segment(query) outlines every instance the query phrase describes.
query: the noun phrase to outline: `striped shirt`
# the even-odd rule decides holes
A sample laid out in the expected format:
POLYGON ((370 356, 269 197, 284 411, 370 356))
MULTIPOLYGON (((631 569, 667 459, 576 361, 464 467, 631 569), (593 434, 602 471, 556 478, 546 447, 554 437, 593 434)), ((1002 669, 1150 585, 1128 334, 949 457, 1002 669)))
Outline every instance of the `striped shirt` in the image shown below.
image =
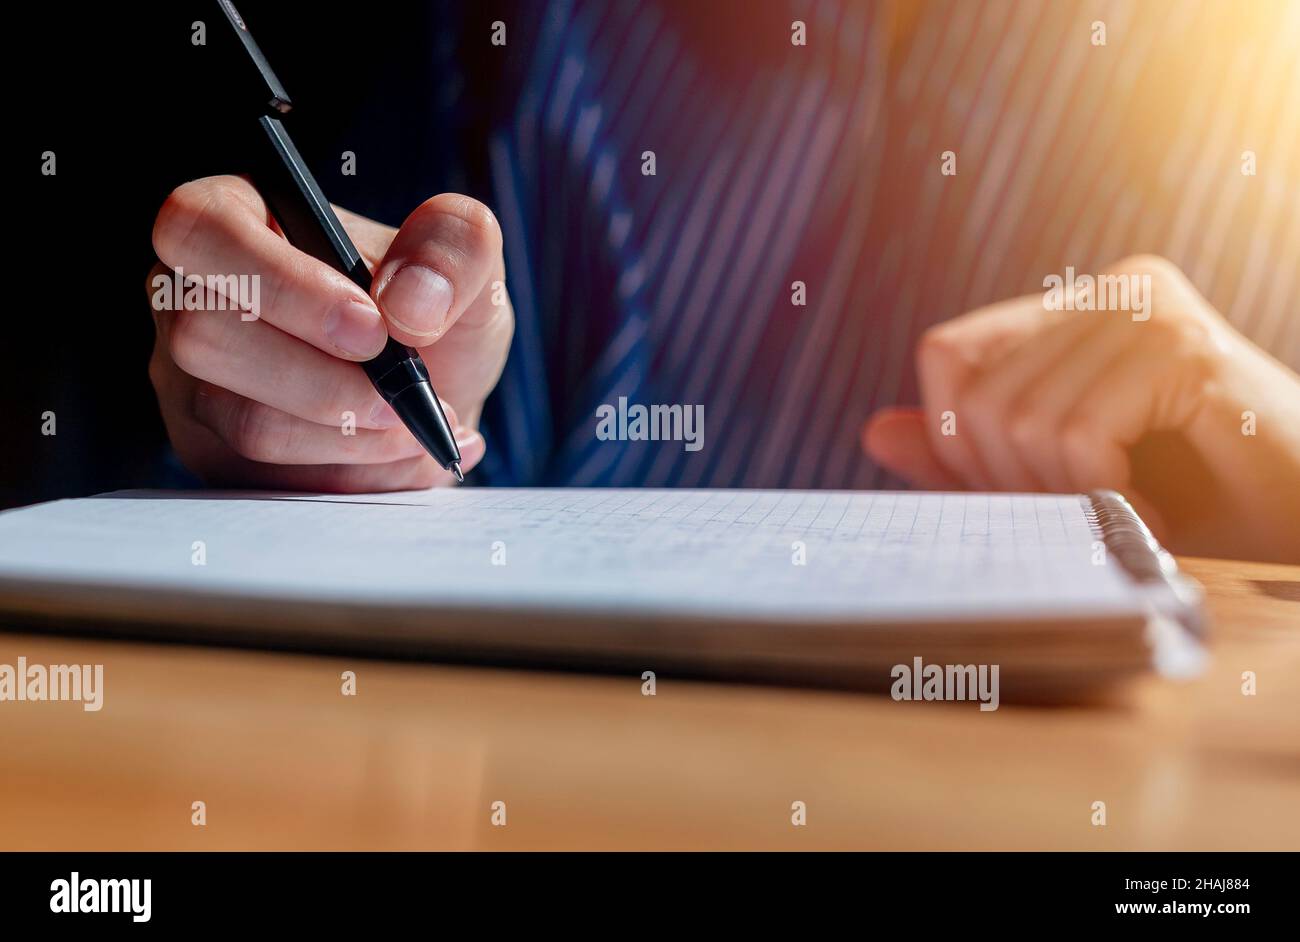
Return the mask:
POLYGON ((934 3, 756 0, 747 4, 558 0, 520 5, 507 22, 499 86, 508 103, 489 138, 490 203, 501 220, 517 330, 507 367, 483 417, 489 451, 479 478, 495 484, 826 487, 859 488, 891 484, 859 448, 859 428, 875 408, 919 401, 912 351, 925 328, 981 305, 1041 290, 1048 274, 1097 272, 1128 254, 1155 253, 1171 258, 1237 329, 1295 369, 1300 364, 1300 7, 1297 3, 1160 0, 952 0, 934 3), (601 440, 596 410, 620 401, 704 407, 703 448, 690 452, 681 442, 601 440))

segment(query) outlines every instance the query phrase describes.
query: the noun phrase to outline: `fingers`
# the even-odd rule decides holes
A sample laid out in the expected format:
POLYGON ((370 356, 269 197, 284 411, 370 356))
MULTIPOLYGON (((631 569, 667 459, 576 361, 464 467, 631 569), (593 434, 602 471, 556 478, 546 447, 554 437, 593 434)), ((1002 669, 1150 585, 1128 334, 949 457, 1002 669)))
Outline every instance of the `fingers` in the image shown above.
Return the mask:
POLYGON ((926 428, 934 454, 949 472, 973 489, 990 490, 997 488, 998 481, 992 469, 988 468, 973 435, 967 433, 965 391, 984 366, 1018 346, 1045 322, 1040 297, 1029 296, 982 308, 931 328, 921 337, 917 353, 918 376, 926 417, 926 428), (956 434, 944 434, 955 425, 956 434))
POLYGON ((318 424, 338 427, 351 420, 363 428, 380 429, 397 427, 399 420, 373 387, 363 370, 351 363, 333 357, 261 321, 244 322, 222 311, 161 312, 158 316, 169 320, 168 337, 170 354, 176 365, 188 375, 318 424))
POLYGON ((391 323, 396 339, 421 347, 440 391, 467 471, 483 457, 484 441, 474 429, 482 403, 501 373, 513 328, 513 313, 505 290, 500 230, 493 215, 473 200, 451 194, 434 198, 412 213, 401 233, 340 209, 339 214, 368 266, 386 265, 373 284, 392 320, 385 321, 378 304, 340 273, 287 244, 253 186, 238 177, 213 177, 187 184, 170 195, 156 221, 153 240, 161 262, 151 274, 151 290, 170 287, 171 269, 183 270, 187 286, 197 279, 205 288, 195 299, 186 291, 183 303, 154 306, 158 334, 150 370, 171 439, 185 463, 208 479, 232 484, 348 491, 399 489, 449 483, 453 479, 426 456, 352 360, 370 359, 386 344, 391 323))
POLYGON ((1046 490, 1061 492, 1077 489, 1062 444, 1069 414, 1100 385, 1108 383, 1113 363, 1123 352, 1130 339, 1122 330, 1093 330, 1088 322, 1080 321, 1083 329, 1061 329, 1056 337, 1046 338, 1054 347, 1051 366, 1021 389, 1005 420, 1006 437, 1010 447, 1046 490))
MULTIPOLYGON (((358 427, 352 437, 339 428, 314 424, 192 378, 177 367, 169 354, 169 337, 175 322, 170 312, 163 312, 149 373, 155 387, 170 438, 182 460, 211 485, 346 492, 370 492, 452 485, 455 479, 429 458, 404 428, 375 431, 358 427)), ((453 409, 445 407, 461 452, 463 472, 468 473, 482 460, 486 445, 478 432, 459 426, 453 409)))
POLYGON ((940 487, 936 466, 951 472, 961 486, 982 489, 1076 491, 1115 489, 1125 494, 1157 533, 1202 534, 1207 508, 1243 504, 1239 460, 1241 400, 1224 392, 1234 375, 1242 389, 1251 386, 1233 366, 1233 351, 1241 349, 1234 334, 1177 269, 1162 259, 1136 256, 1075 283, 1070 310, 1047 310, 1042 296, 1035 295, 981 309, 927 331, 918 350, 918 370, 925 412, 923 429, 917 417, 888 412, 874 417, 864 433, 864 445, 880 464, 921 487, 940 487), (1163 433, 1185 442, 1216 481, 1205 480, 1200 491, 1223 491, 1213 500, 1188 502, 1189 489, 1162 487, 1148 446, 1163 433), (923 431, 930 447, 928 454, 918 441, 923 431))
POLYGON ((1065 415, 1091 384, 1103 381, 1107 364, 1122 350, 1126 335, 1092 313, 1045 310, 1041 296, 1033 295, 980 309, 927 331, 918 352, 918 367, 927 415, 927 430, 935 456, 967 487, 988 490, 1025 491, 1064 491, 1073 489, 1063 453, 1061 428, 1065 415))
POLYGON ((997 488, 1012 491, 1069 490, 1068 478, 1059 458, 1059 424, 1061 417, 1117 348, 1110 335, 1102 331, 1098 349, 1080 357, 1080 349, 1098 334, 1096 320, 1075 318, 1038 330, 1005 355, 985 364, 962 391, 960 416, 997 488))
MULTIPOLYGON (((502 238, 496 219, 484 205, 470 198, 454 194, 442 194, 423 203, 402 224, 376 274, 373 293, 394 337, 414 347, 427 346, 442 337, 471 307, 484 290, 492 276, 500 271, 502 238)), ((489 312, 476 309, 476 316, 487 317, 489 312)))
POLYGON ((226 443, 235 453, 252 461, 273 464, 384 464, 426 454, 419 442, 401 427, 384 430, 331 427, 306 420, 208 383, 198 383, 193 400, 194 417, 226 443))
MULTIPOLYGON (((365 491, 448 485, 454 481, 453 475, 437 466, 420 445, 404 428, 381 431, 355 429, 355 434, 343 435, 340 429, 317 425, 201 382, 194 398, 194 417, 216 434, 240 460, 241 470, 265 482, 274 479, 279 487, 310 485, 317 489, 365 491), (284 465, 272 471, 255 469, 254 465, 284 465), (373 467, 377 470, 351 470, 373 467)), ((480 433, 457 426, 454 431, 461 453, 462 473, 467 473, 480 462, 486 449, 480 433)), ((448 420, 455 424, 455 415, 448 410, 448 420)))
POLYGON ((269 226, 266 207, 252 185, 239 177, 221 176, 201 179, 181 186, 166 199, 158 215, 153 232, 154 248, 160 260, 169 268, 183 270, 187 278, 199 278, 239 308, 254 313, 276 327, 332 355, 352 360, 370 359, 381 350, 387 339, 387 330, 372 300, 344 274, 292 247, 269 226))
POLYGON ((1101 489, 1115 490, 1124 494, 1159 539, 1167 538, 1167 522, 1157 507, 1132 488, 1132 466, 1129 449, 1147 431, 1160 378, 1153 375, 1153 361, 1149 351, 1132 351, 1120 356, 1108 371, 1105 383, 1094 383, 1067 411, 1060 428, 1061 451, 1072 490, 1083 493, 1101 489))
POLYGON ((1064 456, 1073 489, 1083 491, 1104 488, 1124 490, 1130 482, 1130 466, 1127 448, 1136 442, 1149 425, 1150 405, 1153 399, 1153 364, 1149 356, 1136 352, 1123 356, 1108 373, 1105 383, 1092 384, 1088 392, 1073 404, 1063 421, 1059 432, 1064 456))
POLYGON ((862 436, 863 447, 877 463, 917 488, 931 490, 960 490, 960 483, 939 461, 933 453, 925 426, 927 416, 920 409, 885 408, 873 415, 863 429, 862 436))
MULTIPOLYGON (((239 456, 229 455, 213 466, 204 477, 213 486, 249 487, 332 493, 366 493, 423 489, 454 484, 455 480, 451 473, 443 470, 428 455, 382 464, 275 465, 250 461, 239 456)), ((482 459, 482 438, 478 437, 462 446, 462 468, 467 471, 482 459)))
MULTIPOLYGON (((961 482, 953 478, 933 455, 924 426, 925 418, 922 410, 886 408, 873 415, 863 429, 863 447, 876 462, 915 488, 936 491, 962 490, 961 482)), ((1166 528, 1164 518, 1155 507, 1120 483, 1128 480, 1127 455, 1120 449, 1124 464, 1117 464, 1114 451, 1099 464, 1111 464, 1111 468, 1080 470, 1079 485, 1066 484, 1053 490, 1086 492, 1098 488, 1122 490, 1146 523, 1159 538, 1163 538, 1166 528), (1089 486, 1089 480, 1111 482, 1089 486)))

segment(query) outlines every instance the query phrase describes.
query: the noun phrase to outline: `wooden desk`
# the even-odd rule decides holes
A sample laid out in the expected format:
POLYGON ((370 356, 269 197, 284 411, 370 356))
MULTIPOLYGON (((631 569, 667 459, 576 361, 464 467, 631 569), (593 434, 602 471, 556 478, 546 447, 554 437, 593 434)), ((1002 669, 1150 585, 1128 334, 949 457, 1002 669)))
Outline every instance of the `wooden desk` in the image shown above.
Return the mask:
POLYGON ((78 703, 0 703, 0 849, 454 849, 459 848, 1300 849, 1300 567, 1189 560, 1185 565, 1206 585, 1215 622, 1213 665, 1203 678, 1183 686, 1153 679, 1136 684, 1124 702, 1100 708, 1040 709, 1010 706, 982 714, 971 704, 896 703, 885 697, 693 683, 659 677, 657 697, 642 697, 640 677, 592 677, 0 634, 0 663, 104 663, 104 710, 86 713, 78 703), (358 696, 342 697, 340 673, 350 669, 358 675, 358 696), (1091 803, 1106 801, 1108 825, 1091 826, 1091 803), (207 826, 191 825, 191 802, 206 801, 207 826), (806 802, 807 826, 791 826, 791 802, 806 802), (1258 695, 1242 696, 1241 673, 1257 672, 1258 695), (492 827, 490 805, 506 802, 506 827, 492 827))

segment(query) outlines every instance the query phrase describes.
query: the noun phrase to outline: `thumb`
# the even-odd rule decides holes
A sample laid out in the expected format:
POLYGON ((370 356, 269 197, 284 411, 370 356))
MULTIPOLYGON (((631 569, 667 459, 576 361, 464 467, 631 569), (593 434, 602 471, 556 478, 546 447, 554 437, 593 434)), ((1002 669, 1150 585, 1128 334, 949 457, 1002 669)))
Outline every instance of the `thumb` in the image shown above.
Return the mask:
POLYGON ((472 304, 501 266, 502 234, 494 216, 483 204, 464 196, 444 193, 425 202, 414 210, 399 229, 375 275, 372 292, 394 338, 411 346, 422 347, 439 340, 472 304))
POLYGON ((918 408, 891 408, 878 410, 863 427, 862 442, 864 449, 878 464, 907 481, 914 487, 932 490, 963 490, 961 482, 945 469, 934 455, 927 434, 925 412, 918 408))

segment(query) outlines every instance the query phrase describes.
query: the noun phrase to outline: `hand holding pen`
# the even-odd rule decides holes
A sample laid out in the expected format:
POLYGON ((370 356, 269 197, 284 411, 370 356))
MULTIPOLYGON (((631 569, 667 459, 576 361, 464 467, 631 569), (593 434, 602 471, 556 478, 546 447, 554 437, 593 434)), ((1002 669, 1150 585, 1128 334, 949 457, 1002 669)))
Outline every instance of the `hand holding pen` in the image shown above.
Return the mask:
MULTIPOLYGON (((359 492, 415 488, 454 482, 453 459, 467 472, 483 457, 484 441, 476 429, 483 401, 498 380, 513 331, 513 313, 504 286, 501 234, 493 214, 479 202, 452 193, 434 197, 417 207, 398 230, 339 209, 335 218, 340 230, 311 245, 312 231, 286 239, 284 222, 303 228, 306 212, 286 203, 295 194, 273 178, 269 185, 279 191, 268 201, 252 183, 234 175, 200 179, 176 188, 158 212, 152 239, 159 262, 147 284, 158 332, 149 372, 172 441, 183 463, 208 483, 359 492), (231 276, 257 277, 255 318, 240 301, 208 292, 203 309, 176 310, 164 288, 176 271, 221 287, 231 276), (441 399, 424 430, 413 422, 401 395, 436 388, 441 399), (440 454, 437 440, 441 415, 456 443, 440 454), (348 248, 360 263, 345 275, 348 248), (397 370, 377 358, 396 355, 397 370), (406 360, 402 344, 419 356, 406 360), (279 217, 266 204, 279 202, 279 217)), ((284 130, 273 114, 262 127, 284 130)), ((266 166, 266 151, 248 169, 266 166)))

